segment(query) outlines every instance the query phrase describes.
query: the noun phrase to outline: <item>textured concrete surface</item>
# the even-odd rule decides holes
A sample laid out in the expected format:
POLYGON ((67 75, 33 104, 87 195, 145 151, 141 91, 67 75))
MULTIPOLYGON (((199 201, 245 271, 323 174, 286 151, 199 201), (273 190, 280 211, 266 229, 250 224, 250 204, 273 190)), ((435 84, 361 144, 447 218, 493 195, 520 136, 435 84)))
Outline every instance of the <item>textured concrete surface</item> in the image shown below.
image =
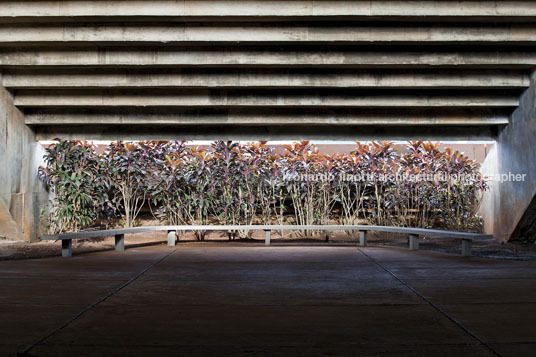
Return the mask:
POLYGON ((24 236, 23 235, 19 226, 6 206, 2 199, 0 199, 0 240, 8 239, 13 240, 22 240, 24 236))
POLYGON ((95 69, 82 72, 75 69, 60 70, 49 68, 45 70, 29 71, 13 69, 3 74, 3 85, 7 88, 13 89, 104 88, 262 88, 384 88, 416 89, 420 88, 431 89, 443 88, 448 89, 464 88, 513 89, 526 89, 530 84, 528 73, 496 70, 485 70, 457 72, 452 70, 428 72, 423 71, 415 72, 359 70, 334 70, 321 72, 310 70, 294 71, 286 69, 252 69, 248 70, 238 69, 222 71, 208 69, 198 72, 175 68, 153 69, 149 71, 140 69, 118 70, 95 69))
POLYGON ((0 262, 0 347, 1 355, 11 356, 25 350, 35 356, 68 355, 295 355, 470 356, 532 356, 536 343, 533 327, 536 322, 536 263, 459 257, 445 254, 394 248, 254 246, 179 243, 175 248, 160 246, 128 249, 124 252, 106 252, 76 255, 69 259, 56 258, 0 262))
POLYGON ((521 96, 520 105, 511 115, 510 124, 501 131, 494 148, 483 163, 482 172, 491 175, 512 173, 517 174, 526 174, 527 179, 521 182, 517 181, 493 182, 490 189, 484 195, 481 207, 481 213, 484 218, 486 232, 492 234, 500 240, 507 240, 511 238, 524 239, 536 236, 536 181, 534 177, 536 173, 536 163, 533 159, 536 154, 536 148, 533 143, 536 133, 534 122, 536 118, 536 72, 532 72, 531 81, 531 87, 521 96))
MULTIPOLYGON (((358 111, 354 108, 339 109, 335 114, 326 107, 312 108, 297 108, 282 114, 277 108, 246 107, 224 108, 216 112, 208 112, 201 116, 184 107, 175 109, 170 107, 151 109, 140 108, 139 112, 135 114, 136 110, 116 108, 102 110, 95 108, 92 113, 92 119, 90 125, 101 130, 100 125, 115 125, 119 122, 133 126, 145 125, 155 129, 162 125, 167 125, 174 130, 182 126, 190 127, 190 131, 206 138, 215 137, 200 128, 205 125, 212 125, 212 128, 217 128, 221 139, 226 129, 234 127, 249 140, 255 137, 266 139, 268 135, 256 129, 268 124, 270 128, 279 127, 285 133, 291 132, 292 124, 300 128, 298 133, 289 135, 294 138, 299 137, 306 138, 311 137, 310 131, 324 126, 324 139, 336 134, 337 127, 341 128, 346 134, 345 140, 357 139, 353 131, 347 127, 353 124, 352 128, 365 129, 372 127, 391 130, 395 126, 409 128, 411 134, 401 134, 403 139, 411 135, 414 139, 418 134, 417 124, 431 128, 444 139, 448 132, 439 128, 452 126, 468 130, 462 135, 468 132, 470 127, 480 127, 493 124, 508 125, 508 115, 489 114, 488 109, 476 109, 471 115, 467 115, 453 107, 444 113, 438 113, 420 108, 406 108, 400 113, 390 113, 382 108, 365 108, 358 111), (246 128, 253 128, 256 134, 247 133, 246 128), (192 127, 191 122, 195 122, 200 127, 192 127)), ((28 111, 25 117, 26 124, 31 125, 46 123, 57 125, 55 132, 71 127, 77 128, 88 123, 87 115, 74 107, 70 109, 41 109, 36 112, 28 111)), ((182 139, 190 139, 187 131, 179 130, 182 139)), ((78 135, 85 136, 92 135, 87 131, 78 131, 78 135)), ((127 136, 130 129, 126 127, 120 132, 127 136)), ((106 131, 98 139, 105 139, 106 131)), ((369 140, 370 135, 365 134, 369 140)), ((171 138, 176 138, 173 133, 171 138)))
POLYGON ((409 50, 398 52, 394 56, 392 51, 348 50, 334 49, 321 54, 318 50, 296 46, 289 50, 266 50, 218 47, 189 49, 171 47, 164 49, 127 49, 123 48, 81 50, 77 48, 66 50, 32 49, 6 49, 0 52, 0 66, 33 69, 43 66, 92 68, 96 66, 114 68, 135 66, 154 67, 190 67, 194 68, 209 67, 227 68, 290 67, 301 68, 314 66, 319 69, 328 68, 411 68, 415 69, 440 68, 463 68, 475 69, 483 67, 490 68, 526 69, 536 66, 536 53, 515 51, 508 52, 494 51, 477 52, 436 50, 428 52, 409 50))
POLYGON ((455 7, 452 2, 440 1, 423 1, 361 0, 356 1, 298 0, 280 1, 275 7, 272 2, 251 0, 215 0, 207 1, 185 0, 181 1, 167 0, 156 0, 148 4, 138 1, 108 1, 104 2, 64 0, 60 1, 41 1, 25 4, 18 1, 4 1, 0 6, 0 13, 3 21, 17 22, 17 17, 24 17, 35 21, 62 16, 78 19, 99 17, 108 18, 115 16, 140 18, 154 16, 164 16, 170 18, 179 17, 184 20, 194 21, 199 18, 226 19, 240 18, 246 16, 260 19, 264 18, 293 17, 344 19, 362 20, 368 18, 392 19, 413 18, 448 19, 454 17, 459 21, 470 21, 476 18, 485 21, 491 21, 505 17, 517 18, 521 20, 529 20, 536 17, 536 7, 531 0, 505 1, 469 1, 457 2, 455 7))
MULTIPOLYGON (((40 210, 40 206, 47 198, 37 178, 37 168, 42 162, 42 148, 35 141, 34 133, 25 125, 22 111, 14 106, 14 98, 10 92, 0 85, 0 237, 15 240, 23 239, 28 240, 36 240, 38 233, 38 226, 40 210)), ((0 67, 0 83, 2 80, 3 73, 0 67)))
POLYGON ((423 43, 433 44, 442 43, 454 44, 471 42, 477 44, 484 42, 490 42, 494 44, 523 44, 533 43, 536 38, 536 28, 523 24, 495 24, 491 25, 473 24, 438 26, 434 27, 405 25, 402 23, 395 27, 387 28, 380 28, 376 26, 345 25, 323 28, 308 25, 262 24, 249 24, 236 26, 214 25, 203 26, 186 24, 180 25, 148 25, 102 24, 90 27, 82 27, 75 24, 61 24, 53 26, 41 25, 24 25, 12 28, 8 27, 0 28, 0 41, 3 46, 15 45, 20 46, 39 44, 76 44, 89 41, 96 44, 127 43, 132 45, 145 44, 197 45, 202 44, 233 44, 237 42, 252 44, 319 44, 317 43, 364 45, 374 43, 400 44, 423 43))
POLYGON ((96 90, 89 90, 74 94, 72 90, 18 91, 14 104, 18 107, 51 107, 58 106, 77 107, 92 106, 96 107, 147 106, 180 106, 189 107, 213 105, 218 106, 241 107, 247 106, 262 107, 300 106, 307 107, 345 107, 380 108, 388 106, 398 107, 516 107, 520 104, 517 95, 506 96, 502 95, 434 95, 396 95, 369 94, 349 91, 337 92, 331 88, 327 91, 304 91, 300 94, 283 92, 279 90, 260 93, 256 96, 251 96, 251 90, 232 91, 224 90, 197 90, 189 89, 186 93, 181 90, 140 90, 126 91, 125 89, 100 91, 96 90))

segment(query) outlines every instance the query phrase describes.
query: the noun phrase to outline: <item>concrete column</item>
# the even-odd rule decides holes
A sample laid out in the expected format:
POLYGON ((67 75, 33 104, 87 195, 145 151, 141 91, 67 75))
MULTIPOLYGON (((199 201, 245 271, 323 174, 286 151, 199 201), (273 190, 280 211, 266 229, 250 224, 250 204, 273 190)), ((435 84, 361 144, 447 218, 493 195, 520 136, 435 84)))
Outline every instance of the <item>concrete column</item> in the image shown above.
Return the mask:
POLYGON ((124 251, 124 234, 117 234, 119 235, 115 235, 115 250, 118 251, 124 251))
POLYGON ((169 246, 175 246, 176 244, 176 231, 168 231, 167 237, 168 245, 169 246))
POLYGON ((63 240, 61 241, 62 245, 62 257, 71 257, 72 255, 72 240, 70 239, 66 240, 63 240))
POLYGON ((365 247, 367 244, 367 231, 359 231, 359 238, 360 246, 365 247))
POLYGON ((472 240, 470 239, 462 239, 462 256, 471 256, 472 254, 472 240))
POLYGON ((271 231, 269 230, 265 230, 265 245, 268 246, 270 245, 271 233, 271 231))
POLYGON ((412 250, 418 250, 419 248, 419 236, 415 234, 410 234, 409 237, 409 249, 412 250))

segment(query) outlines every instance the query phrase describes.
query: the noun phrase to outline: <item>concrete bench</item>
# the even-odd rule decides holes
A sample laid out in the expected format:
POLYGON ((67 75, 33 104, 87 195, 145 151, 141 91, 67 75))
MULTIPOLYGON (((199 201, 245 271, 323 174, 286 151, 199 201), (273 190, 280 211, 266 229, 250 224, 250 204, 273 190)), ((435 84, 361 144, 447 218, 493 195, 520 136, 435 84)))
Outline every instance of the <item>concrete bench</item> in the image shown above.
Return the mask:
MULTIPOLYGON (((419 250, 419 236, 429 236, 439 238, 462 239, 462 256, 470 256, 471 252, 473 239, 477 239, 492 238, 492 235, 472 233, 416 228, 381 226, 359 225, 202 225, 198 226, 190 225, 182 225, 178 226, 152 226, 116 229, 91 231, 42 236, 41 240, 60 240, 62 243, 62 257, 68 257, 72 256, 72 239, 85 239, 114 236, 115 238, 115 250, 120 251, 125 250, 124 239, 125 234, 130 234, 157 231, 168 231, 167 238, 169 246, 175 246, 177 238, 176 231, 226 231, 249 230, 261 230, 265 231, 265 245, 270 245, 271 235, 271 231, 284 230, 335 231, 333 230, 359 231, 359 240, 360 246, 366 246, 367 242, 367 232, 371 231, 408 234, 409 238, 409 250, 419 250)), ((330 238, 326 235, 326 241, 330 238)))

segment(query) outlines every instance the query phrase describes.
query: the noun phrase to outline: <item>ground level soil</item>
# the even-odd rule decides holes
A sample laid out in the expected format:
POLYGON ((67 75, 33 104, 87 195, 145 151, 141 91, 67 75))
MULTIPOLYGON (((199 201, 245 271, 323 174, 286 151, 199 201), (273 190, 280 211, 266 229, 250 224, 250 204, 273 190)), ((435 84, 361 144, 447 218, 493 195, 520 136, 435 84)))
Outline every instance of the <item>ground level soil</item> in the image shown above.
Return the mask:
MULTIPOLYGON (((493 239, 475 240, 473 244, 473 255, 485 258, 519 260, 536 260, 536 244, 524 244, 520 242, 499 243, 493 239)), ((42 241, 33 243, 6 241, 0 240, 0 260, 23 259, 39 258, 57 256, 61 254, 60 242, 42 241)), ((272 244, 295 245, 339 245, 355 244, 357 240, 342 232, 330 232, 330 239, 327 243, 325 238, 311 237, 305 237, 287 232, 282 236, 275 231, 272 236, 272 244)), ((264 232, 253 232, 251 239, 236 239, 230 242, 225 232, 208 232, 204 242, 197 242, 192 233, 184 233, 178 240, 183 244, 262 244, 264 239, 264 232)), ((114 237, 104 238, 77 240, 72 241, 74 254, 78 254, 99 251, 112 250, 114 246, 114 237)), ((420 249, 438 251, 456 254, 460 254, 461 248, 461 243, 459 239, 440 239, 423 237, 420 241, 420 249)), ((150 232, 137 234, 127 235, 125 240, 127 248, 138 246, 166 244, 166 232, 150 232)), ((372 246, 407 246, 407 236, 400 234, 378 233, 369 233, 368 244, 372 246)))

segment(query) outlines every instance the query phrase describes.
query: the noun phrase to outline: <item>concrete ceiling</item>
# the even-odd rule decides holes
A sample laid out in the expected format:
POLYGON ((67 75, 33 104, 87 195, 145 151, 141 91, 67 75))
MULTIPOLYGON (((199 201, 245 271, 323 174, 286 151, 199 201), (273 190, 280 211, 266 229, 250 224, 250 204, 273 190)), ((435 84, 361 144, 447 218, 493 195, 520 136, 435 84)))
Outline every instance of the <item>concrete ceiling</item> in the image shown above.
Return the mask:
POLYGON ((14 94, 15 102, 39 138, 130 139, 370 139, 375 138, 492 139, 509 121, 509 116, 518 105, 520 95, 529 85, 529 74, 536 65, 536 1, 192 1, 0 1, 0 67, 3 85, 14 94))

